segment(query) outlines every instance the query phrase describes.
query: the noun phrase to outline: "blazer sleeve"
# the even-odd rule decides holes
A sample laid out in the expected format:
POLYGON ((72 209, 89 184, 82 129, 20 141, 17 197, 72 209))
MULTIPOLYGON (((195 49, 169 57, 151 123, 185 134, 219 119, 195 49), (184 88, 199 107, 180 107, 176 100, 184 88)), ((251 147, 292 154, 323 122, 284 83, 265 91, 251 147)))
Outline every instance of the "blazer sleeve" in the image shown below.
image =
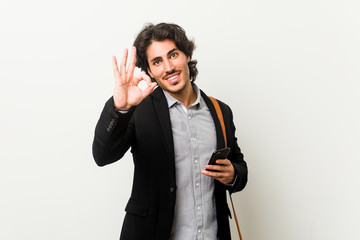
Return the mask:
POLYGON ((134 125, 132 119, 133 113, 135 108, 130 109, 127 113, 121 113, 115 109, 114 104, 113 97, 112 97, 106 102, 96 126, 95 131, 92 149, 93 156, 95 161, 98 166, 104 166, 108 164, 112 163, 122 158, 132 144, 135 135, 134 132, 134 125))
POLYGON ((229 147, 231 147, 231 151, 229 155, 229 159, 232 163, 234 167, 235 171, 235 177, 236 175, 235 182, 230 186, 226 186, 230 193, 231 194, 240 191, 244 189, 247 183, 248 179, 248 170, 246 162, 245 162, 243 153, 238 145, 237 140, 235 133, 236 129, 233 120, 233 115, 230 107, 225 104, 222 104, 222 111, 226 113, 224 116, 226 123, 225 122, 228 143, 230 143, 229 147))

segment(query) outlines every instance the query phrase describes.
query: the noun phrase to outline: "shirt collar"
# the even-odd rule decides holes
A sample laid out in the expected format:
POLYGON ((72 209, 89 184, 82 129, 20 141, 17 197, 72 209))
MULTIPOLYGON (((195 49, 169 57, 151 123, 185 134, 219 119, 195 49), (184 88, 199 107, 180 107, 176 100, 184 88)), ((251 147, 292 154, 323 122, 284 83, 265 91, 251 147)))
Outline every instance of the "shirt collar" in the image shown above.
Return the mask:
MULTIPOLYGON (((176 104, 182 104, 182 103, 170 94, 162 89, 166 98, 168 104, 168 108, 170 108, 176 104)), ((200 95, 200 90, 195 83, 192 83, 193 90, 194 90, 197 96, 196 100, 195 101, 191 106, 194 106, 200 103, 201 93, 200 95)))

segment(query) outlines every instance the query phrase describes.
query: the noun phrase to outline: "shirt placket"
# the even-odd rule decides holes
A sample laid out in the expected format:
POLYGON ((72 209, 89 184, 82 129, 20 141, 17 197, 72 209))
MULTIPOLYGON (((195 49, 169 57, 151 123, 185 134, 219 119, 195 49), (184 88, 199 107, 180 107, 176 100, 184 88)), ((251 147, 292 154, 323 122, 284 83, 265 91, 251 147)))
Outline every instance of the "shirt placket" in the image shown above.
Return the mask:
POLYGON ((197 229, 197 238, 198 240, 203 239, 203 222, 202 215, 203 217, 202 210, 203 210, 201 192, 201 184, 200 179, 201 181, 200 171, 199 148, 199 144, 197 136, 196 126, 193 117, 194 117, 194 113, 192 109, 191 108, 193 107, 189 107, 187 113, 187 117, 189 129, 191 137, 191 146, 193 154, 191 156, 194 168, 194 174, 193 178, 194 180, 193 184, 195 200, 196 217, 197 229))

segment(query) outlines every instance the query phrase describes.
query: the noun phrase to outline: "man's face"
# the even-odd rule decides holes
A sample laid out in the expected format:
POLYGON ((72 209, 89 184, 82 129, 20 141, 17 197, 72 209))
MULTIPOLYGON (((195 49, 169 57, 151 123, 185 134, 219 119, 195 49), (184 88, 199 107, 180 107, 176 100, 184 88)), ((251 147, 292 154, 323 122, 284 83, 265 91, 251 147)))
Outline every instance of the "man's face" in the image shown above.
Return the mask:
POLYGON ((151 77, 154 78, 162 89, 173 94, 171 95, 181 94, 187 87, 191 87, 190 80, 190 74, 188 64, 190 57, 188 57, 181 51, 176 47, 175 43, 171 40, 165 40, 161 41, 155 41, 151 43, 147 49, 147 58, 149 65, 148 71, 151 77))

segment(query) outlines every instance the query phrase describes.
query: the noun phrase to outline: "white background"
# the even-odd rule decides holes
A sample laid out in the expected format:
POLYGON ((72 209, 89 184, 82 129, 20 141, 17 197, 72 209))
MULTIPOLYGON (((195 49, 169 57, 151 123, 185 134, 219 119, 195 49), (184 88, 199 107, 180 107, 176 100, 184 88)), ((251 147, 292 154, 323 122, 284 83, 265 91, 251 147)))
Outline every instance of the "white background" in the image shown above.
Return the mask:
POLYGON ((240 145, 245 155, 249 169, 249 183, 244 191, 234 196, 245 240, 303 240, 360 239, 360 175, 360 126, 360 82, 360 3, 356 0, 305 0, 299 1, 277 0, 229 1, 94 1, 47 1, 43 0, 25 1, 1 0, 0 5, 0 147, 1 166, 0 171, 0 239, 12 240, 33 239, 39 240, 118 239, 126 205, 131 189, 133 165, 130 154, 118 162, 103 168, 97 167, 92 159, 91 148, 94 129, 104 103, 112 94, 114 82, 112 72, 111 55, 121 56, 123 49, 132 45, 134 38, 146 22, 173 22, 182 26, 198 45, 193 58, 198 60, 199 75, 196 83, 208 94, 221 99, 232 107, 240 145))

